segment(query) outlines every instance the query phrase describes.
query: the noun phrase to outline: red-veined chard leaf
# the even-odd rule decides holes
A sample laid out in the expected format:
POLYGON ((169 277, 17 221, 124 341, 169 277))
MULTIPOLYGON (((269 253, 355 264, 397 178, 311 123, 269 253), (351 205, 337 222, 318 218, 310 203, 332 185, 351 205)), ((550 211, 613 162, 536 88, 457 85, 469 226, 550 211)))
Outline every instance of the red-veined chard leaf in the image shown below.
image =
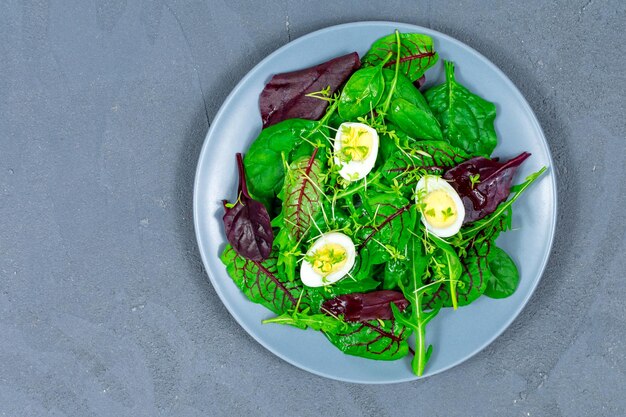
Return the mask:
POLYGON ((336 91, 360 65, 358 53, 354 52, 349 54, 335 58, 321 64, 308 68, 292 72, 277 74, 272 77, 260 95, 259 104, 264 128, 287 119, 298 118, 316 120, 322 117, 328 105, 327 101, 306 95, 327 89, 326 93, 330 98, 336 91))
MULTIPOLYGON (((487 242, 477 247, 472 247, 469 251, 468 255, 462 260, 463 272, 457 283, 456 293, 459 306, 469 305, 483 294, 487 286, 487 282, 491 279, 491 273, 487 259, 490 248, 490 244, 487 242)), ((451 297, 447 297, 444 304, 447 307, 452 307, 451 297)))
POLYGON ((407 185, 412 185, 416 183, 423 172, 425 171, 432 174, 442 174, 444 170, 455 166, 469 158, 465 152, 443 141, 415 141, 410 144, 410 149, 403 150, 396 150, 386 161, 382 168, 383 177, 392 182, 394 179, 400 183, 407 185))
POLYGON ((372 320, 388 320, 393 317, 393 313, 391 309, 391 303, 394 303, 401 311, 405 310, 409 303, 401 292, 385 290, 366 293, 352 293, 339 296, 326 301, 322 304, 321 311, 335 317, 342 316, 345 321, 352 322, 368 322, 372 320))
MULTIPOLYGON (((486 225, 475 232, 469 231, 467 238, 460 244, 463 248, 463 256, 461 256, 462 272, 455 289, 458 303, 461 306, 468 305, 486 291, 488 282, 493 281, 493 275, 489 267, 488 257, 491 251, 495 246, 495 242, 500 233, 510 229, 512 213, 509 207, 486 225)), ((433 290, 425 293, 423 302, 425 310, 437 309, 443 306, 451 307, 453 303, 450 294, 450 286, 445 283, 433 285, 433 290)))
POLYGON ((451 61, 445 61, 446 83, 430 88, 424 95, 434 114, 440 122, 444 138, 451 144, 464 150, 473 156, 490 156, 497 144, 497 138, 494 126, 494 122, 496 115, 496 108, 494 104, 474 94, 455 80, 454 65, 451 61))
POLYGON ((247 259, 254 261, 262 261, 270 255, 274 238, 269 215, 264 205, 250 197, 246 183, 245 171, 241 154, 237 152, 237 165, 239 174, 238 199, 234 204, 229 204, 224 200, 225 213, 223 218, 227 240, 237 253, 247 259))
POLYGON ((496 159, 492 160, 482 157, 477 157, 462 163, 446 172, 444 178, 449 180, 462 199, 465 209, 465 215, 464 224, 481 219, 494 212, 500 204, 508 198, 514 175, 521 163, 530 156, 530 153, 525 152, 506 162, 500 162, 496 159))
MULTIPOLYGON (((424 75, 425 71, 436 63, 438 59, 438 55, 434 48, 434 43, 432 38, 424 34, 412 33, 400 33, 400 72, 404 75, 412 82, 417 80, 424 75)), ((368 52, 362 59, 363 65, 372 66, 378 65, 385 60, 390 52, 393 56, 384 66, 388 68, 393 68, 396 63, 396 57, 397 47, 396 34, 390 34, 375 41, 368 52)))
POLYGON ((321 184, 320 185, 322 167, 320 161, 316 159, 317 151, 317 147, 312 155, 299 158, 292 163, 285 178, 284 193, 283 212, 284 226, 289 233, 291 238, 297 242, 308 232, 320 210, 321 184))
POLYGON ((410 237, 416 221, 416 211, 412 202, 405 198, 396 194, 380 193, 373 193, 372 197, 367 194, 363 200, 364 215, 360 220, 363 225, 359 232, 361 242, 358 248, 360 256, 368 256, 370 264, 377 264, 382 263, 398 255, 400 250, 404 248, 410 237), (365 249, 367 254, 362 253, 365 249))
POLYGON ((393 319, 387 320, 374 320, 369 322, 359 323, 348 323, 348 329, 335 333, 327 332, 325 334, 329 341, 346 354, 379 360, 396 360, 408 355, 409 349, 407 340, 411 333, 404 325, 393 319))
POLYGON ((446 283, 436 283, 431 286, 431 292, 424 294, 422 301, 422 306, 425 311, 428 311, 440 309, 444 304, 445 300, 450 298, 449 293, 449 289, 446 283))
MULTIPOLYGON (((303 287, 296 282, 290 282, 277 273, 276 256, 272 255, 262 262, 247 259, 237 254, 232 247, 227 246, 221 256, 221 260, 226 266, 228 272, 235 283, 251 301, 262 305, 277 314, 292 310, 294 310, 303 287)), ((301 301, 301 306, 307 303, 301 301)))
MULTIPOLYGON (((462 306, 469 305, 483 294, 487 286, 487 282, 492 278, 487 259, 488 249, 488 244, 482 244, 478 247, 474 247, 470 249, 468 255, 461 260, 463 271, 457 282, 455 290, 458 306, 462 306)), ((424 309, 429 310, 433 309, 436 310, 442 307, 453 307, 452 298, 450 295, 450 286, 444 283, 434 285, 435 290, 429 293, 424 295, 423 304, 424 309)))

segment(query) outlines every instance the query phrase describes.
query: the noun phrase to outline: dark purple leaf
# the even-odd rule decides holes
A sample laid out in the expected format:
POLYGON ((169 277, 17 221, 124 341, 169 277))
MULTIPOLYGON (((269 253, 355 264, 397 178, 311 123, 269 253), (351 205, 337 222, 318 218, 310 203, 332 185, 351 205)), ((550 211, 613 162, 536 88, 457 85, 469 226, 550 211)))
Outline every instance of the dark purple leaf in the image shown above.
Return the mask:
POLYGON ((223 201, 225 212, 223 218, 227 239, 235 251, 244 258, 254 261, 262 261, 268 258, 271 252, 274 237, 268 212, 263 204, 251 198, 248 192, 243 164, 242 155, 237 153, 237 163, 239 175, 238 200, 232 205, 227 204, 226 200, 223 201))
POLYGON ((330 96, 349 78, 354 71, 360 67, 360 62, 358 53, 355 52, 335 58, 313 67, 292 72, 277 74, 272 77, 260 95, 259 104, 264 128, 286 119, 297 118, 316 120, 322 117, 328 105, 327 101, 312 97, 307 97, 306 94, 323 90, 330 86, 330 96))
POLYGON ((416 88, 420 89, 425 83, 426 79, 425 80, 425 75, 423 75, 413 83, 416 88))
POLYGON ((373 320, 387 320, 393 318, 393 313, 390 305, 392 302, 402 311, 406 309, 409 303, 401 292, 389 290, 382 290, 366 293, 354 293, 342 295, 326 301, 322 304, 321 311, 327 314, 335 316, 343 316, 344 320, 350 322, 367 322, 373 320))
POLYGON ((489 159, 482 157, 475 157, 452 168, 445 173, 443 177, 449 181, 462 198, 466 212, 464 224, 481 219, 495 211, 499 204, 508 198, 514 174, 521 163, 530 156, 529 152, 525 152, 506 162, 502 163, 495 159, 489 159), (473 184, 471 178, 475 179, 473 184))

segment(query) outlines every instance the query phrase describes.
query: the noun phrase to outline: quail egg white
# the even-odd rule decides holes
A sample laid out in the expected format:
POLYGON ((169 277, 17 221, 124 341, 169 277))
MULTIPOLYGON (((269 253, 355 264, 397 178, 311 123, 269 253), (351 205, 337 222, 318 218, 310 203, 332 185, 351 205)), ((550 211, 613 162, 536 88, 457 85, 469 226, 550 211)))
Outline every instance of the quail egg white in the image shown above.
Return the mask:
POLYGON ((314 242, 307 252, 302 262, 300 270, 300 276, 304 285, 311 287, 319 287, 332 284, 346 276, 352 268, 355 262, 356 254, 355 246, 350 237, 340 232, 330 232, 322 235, 314 242))
POLYGON ((341 124, 338 128, 334 143, 334 163, 340 167, 339 174, 348 181, 356 181, 362 179, 371 171, 375 164, 378 152, 379 144, 379 136, 375 129, 363 123, 349 122, 341 124))
POLYGON ((445 180, 440 177, 431 175, 425 175, 418 182, 416 188, 416 199, 422 214, 421 220, 428 231, 439 237, 443 238, 452 236, 460 230, 465 216, 465 209, 462 201, 459 195, 453 187, 445 180))

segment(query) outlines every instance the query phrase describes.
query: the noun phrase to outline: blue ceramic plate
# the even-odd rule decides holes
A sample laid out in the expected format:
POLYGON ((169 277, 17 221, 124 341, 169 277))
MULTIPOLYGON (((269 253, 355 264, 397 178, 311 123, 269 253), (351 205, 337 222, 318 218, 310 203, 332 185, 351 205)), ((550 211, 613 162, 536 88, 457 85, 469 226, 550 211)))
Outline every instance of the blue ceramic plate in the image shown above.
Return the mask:
MULTIPOLYGON (((195 227, 200 253, 212 284, 224 304, 241 326, 262 345, 289 363, 316 374, 339 380, 364 383, 387 383, 409 381, 417 378, 411 371, 409 357, 393 362, 376 361, 345 355, 329 343, 321 333, 310 330, 304 331, 287 326, 261 324, 261 320, 274 316, 269 310, 248 300, 232 282, 219 258, 226 241, 221 218, 223 214, 221 199, 235 200, 237 178, 235 160, 235 152, 245 152, 261 130, 261 121, 258 108, 258 97, 265 84, 273 74, 305 68, 356 50, 362 56, 376 39, 395 31, 424 33, 433 37, 441 58, 436 66, 427 72, 427 82, 432 85, 443 82, 442 58, 456 62, 456 76, 459 82, 497 105, 496 127, 499 144, 493 155, 508 158, 527 150, 533 154, 522 166, 517 177, 517 183, 543 166, 553 167, 547 143, 535 115, 519 91, 497 67, 473 49, 444 34, 418 26, 388 22, 360 22, 331 27, 308 34, 275 51, 250 71, 232 91, 217 114, 204 142, 197 168, 194 193, 194 213, 195 227)), ((499 301, 482 297, 471 305, 455 311, 444 309, 427 327, 427 340, 435 347, 424 376, 436 374, 463 362, 484 348, 503 332, 518 315, 531 296, 544 270, 552 245, 556 216, 556 188, 553 170, 549 169, 514 205, 513 230, 503 234, 497 241, 514 259, 521 273, 520 285, 513 296, 499 301)))

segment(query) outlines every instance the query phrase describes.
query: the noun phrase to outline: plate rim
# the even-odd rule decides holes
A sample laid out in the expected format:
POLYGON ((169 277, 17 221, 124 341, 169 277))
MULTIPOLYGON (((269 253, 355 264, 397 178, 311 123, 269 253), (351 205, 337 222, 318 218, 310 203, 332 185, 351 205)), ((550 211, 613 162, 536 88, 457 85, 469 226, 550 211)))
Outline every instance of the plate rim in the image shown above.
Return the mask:
POLYGON ((558 197, 555 164, 544 132, 534 111, 522 93, 504 72, 489 59, 472 47, 446 34, 433 29, 409 23, 379 20, 366 20, 327 26, 313 31, 299 37, 279 47, 256 64, 241 78, 222 103, 211 123, 203 142, 196 166, 193 191, 193 218, 196 241, 206 274, 220 300, 237 323, 258 343, 273 354, 295 367, 319 376, 344 382, 364 384, 392 384, 425 379, 451 369, 472 358, 482 351, 504 333, 519 316, 535 292, 545 272, 552 251, 558 216, 558 197), (406 377, 383 381, 365 381, 357 379, 332 375, 304 365, 275 350, 253 332, 230 305, 228 299, 215 283, 215 278, 209 273, 208 260, 200 235, 199 215, 200 211, 198 198, 201 164, 207 153, 213 131, 225 113, 225 109, 256 71, 260 67, 286 49, 322 33, 345 28, 367 27, 373 25, 404 26, 431 36, 442 38, 473 53, 495 71, 518 97, 523 108, 530 114, 532 125, 538 132, 549 163, 546 174, 551 182, 553 209, 549 232, 548 245, 540 264, 538 278, 511 316, 502 327, 471 353, 438 370, 420 377, 412 374, 406 377))

